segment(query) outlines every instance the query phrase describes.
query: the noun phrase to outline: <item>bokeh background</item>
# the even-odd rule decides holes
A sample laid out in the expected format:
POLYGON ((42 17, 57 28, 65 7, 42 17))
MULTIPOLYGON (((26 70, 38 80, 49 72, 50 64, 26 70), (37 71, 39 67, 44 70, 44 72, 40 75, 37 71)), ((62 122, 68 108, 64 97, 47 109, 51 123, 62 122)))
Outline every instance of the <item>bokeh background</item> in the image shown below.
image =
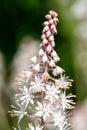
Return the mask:
POLYGON ((72 79, 74 79, 73 86, 69 91, 78 96, 76 98, 75 100, 76 104, 76 108, 72 111, 72 115, 71 120, 74 126, 73 130, 87 130, 87 0, 0 0, 0 130, 11 130, 11 128, 13 124, 13 119, 9 116, 8 111, 10 108, 10 104, 14 103, 14 99, 13 97, 15 88, 14 84, 14 80, 17 75, 21 70, 25 69, 29 69, 30 63, 30 57, 37 54, 39 48, 41 33, 43 28, 42 24, 45 20, 44 16, 50 11, 48 10, 55 10, 58 14, 59 22, 57 27, 58 33, 55 37, 56 46, 55 50, 56 50, 61 59, 61 60, 58 64, 65 70, 65 74, 69 76, 72 79))

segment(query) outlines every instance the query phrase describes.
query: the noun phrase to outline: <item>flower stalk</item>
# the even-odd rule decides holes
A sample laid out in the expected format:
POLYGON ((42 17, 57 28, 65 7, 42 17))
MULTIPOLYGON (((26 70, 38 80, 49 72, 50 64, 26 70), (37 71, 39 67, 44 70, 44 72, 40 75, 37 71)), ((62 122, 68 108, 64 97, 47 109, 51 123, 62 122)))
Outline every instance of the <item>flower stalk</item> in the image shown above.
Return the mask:
POLYGON ((49 13, 45 16, 47 20, 43 24, 44 27, 42 32, 41 39, 42 39, 38 55, 31 58, 31 63, 32 63, 31 67, 31 71, 23 71, 16 79, 16 84, 18 89, 18 93, 16 95, 16 103, 20 107, 16 109, 16 107, 12 106, 12 111, 10 111, 11 115, 19 117, 18 118, 18 127, 20 124, 21 119, 25 116, 28 120, 27 130, 46 130, 48 124, 53 124, 55 130, 64 130, 69 128, 70 124, 68 124, 68 119, 66 114, 66 110, 72 109, 74 107, 74 103, 72 99, 69 99, 75 96, 73 95, 66 95, 66 91, 71 85, 72 87, 72 80, 71 80, 63 74, 65 70, 55 64, 60 61, 60 57, 59 57, 54 49, 55 46, 54 35, 55 34, 57 33, 56 26, 59 21, 57 17, 57 13, 54 11, 49 11, 49 13), (29 118, 33 121, 35 122, 31 124, 29 121, 29 118), (32 105, 34 109, 32 111, 32 105), (57 77, 59 74, 59 78, 57 77), (50 74, 51 71, 51 76, 50 74))

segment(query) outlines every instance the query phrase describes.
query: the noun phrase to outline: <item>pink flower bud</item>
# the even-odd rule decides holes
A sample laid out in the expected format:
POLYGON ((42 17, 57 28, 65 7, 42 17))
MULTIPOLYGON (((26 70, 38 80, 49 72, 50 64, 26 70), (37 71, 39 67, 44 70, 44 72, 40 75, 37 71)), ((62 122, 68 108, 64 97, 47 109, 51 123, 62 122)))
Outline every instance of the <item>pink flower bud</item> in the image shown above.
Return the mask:
POLYGON ((54 38, 52 34, 49 38, 49 41, 54 41, 54 38))
POLYGON ((56 28, 54 24, 53 25, 52 23, 51 28, 52 33, 57 33, 57 32, 56 28))
POLYGON ((44 34, 42 34, 41 39, 45 39, 46 37, 46 35, 44 34))
POLYGON ((51 41, 51 46, 54 47, 55 47, 55 42, 53 41, 51 41))
POLYGON ((31 58, 31 62, 34 63, 36 63, 37 59, 37 57, 35 56, 31 58))
POLYGON ((47 30, 46 35, 48 38, 51 34, 51 32, 49 31, 48 32, 47 30))
POLYGON ((41 48, 39 51, 39 56, 43 56, 44 54, 44 52, 41 48))
POLYGON ((53 24, 53 19, 50 19, 49 22, 51 24, 53 24))
POLYGON ((42 24, 46 26, 49 25, 49 22, 47 21, 42 24))
POLYGON ((60 67, 58 65, 56 68, 57 74, 62 74, 64 70, 60 67))
POLYGON ((44 32, 49 30, 49 26, 45 26, 44 28, 44 32))
POLYGON ((50 67, 55 67, 55 64, 53 60, 51 60, 49 64, 50 67))
POLYGON ((44 56, 42 58, 43 63, 47 62, 48 60, 46 53, 45 55, 44 53, 44 56))
POLYGON ((54 62, 60 61, 60 58, 58 56, 54 56, 56 57, 53 57, 54 62))
POLYGON ((47 44, 48 42, 48 40, 47 39, 43 39, 43 44, 47 44))
POLYGON ((52 54, 51 52, 51 57, 57 57, 57 53, 53 50, 52 54))
POLYGON ((46 49, 49 54, 51 51, 51 46, 49 44, 46 49))
POLYGON ((35 72, 39 72, 40 68, 39 64, 37 64, 32 68, 35 72))
POLYGON ((53 69, 53 75, 56 76, 59 74, 62 74, 64 70, 60 67, 58 65, 57 67, 53 69))
POLYGON ((51 18, 51 14, 50 16, 49 14, 45 16, 49 21, 51 18))

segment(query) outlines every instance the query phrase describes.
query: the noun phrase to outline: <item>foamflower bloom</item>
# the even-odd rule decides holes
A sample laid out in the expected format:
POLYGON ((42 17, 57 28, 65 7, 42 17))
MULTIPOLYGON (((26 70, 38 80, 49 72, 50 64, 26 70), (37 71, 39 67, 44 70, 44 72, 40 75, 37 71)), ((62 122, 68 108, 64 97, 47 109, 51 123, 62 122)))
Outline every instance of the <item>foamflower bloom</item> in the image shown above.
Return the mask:
POLYGON ((47 118, 50 117, 50 113, 51 115, 52 113, 51 109, 50 104, 43 103, 43 104, 39 102, 37 102, 36 111, 37 111, 35 115, 39 117, 42 117, 45 122, 47 118))

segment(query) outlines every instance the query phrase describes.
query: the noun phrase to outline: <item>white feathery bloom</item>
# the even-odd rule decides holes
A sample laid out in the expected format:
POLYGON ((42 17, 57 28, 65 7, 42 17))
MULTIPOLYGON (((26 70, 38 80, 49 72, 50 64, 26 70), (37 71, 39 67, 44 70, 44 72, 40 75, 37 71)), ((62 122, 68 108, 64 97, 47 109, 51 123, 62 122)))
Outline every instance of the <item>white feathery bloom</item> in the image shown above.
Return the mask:
POLYGON ((39 125, 35 125, 35 128, 32 124, 28 124, 28 126, 27 130, 42 130, 43 128, 43 126, 40 127, 39 125))
POLYGON ((16 84, 20 86, 24 85, 25 83, 29 81, 30 77, 32 74, 32 72, 28 71, 23 71, 19 74, 18 78, 15 79, 16 81, 15 85, 16 84))
POLYGON ((66 96, 65 92, 61 94, 60 99, 61 97, 61 103, 64 111, 66 109, 70 109, 74 108, 73 105, 75 105, 75 104, 72 99, 69 99, 76 96, 71 94, 70 94, 66 96))
POLYGON ((26 108, 23 104, 23 106, 19 104, 18 105, 17 103, 18 107, 12 106, 14 105, 11 105, 12 109, 13 110, 8 112, 10 113, 12 117, 16 116, 18 119, 18 124, 19 124, 21 120, 24 116, 25 115, 27 114, 26 109, 26 108))
POLYGON ((42 117, 45 122, 47 118, 51 116, 49 115, 53 113, 52 112, 50 104, 47 104, 43 102, 43 104, 39 102, 37 102, 36 110, 36 114, 35 115, 39 117, 42 117))
POLYGON ((34 81, 31 81, 30 85, 32 86, 30 88, 32 92, 38 92, 45 91, 45 84, 43 82, 43 78, 42 80, 39 76, 35 76, 34 79, 34 81))
POLYGON ((51 104, 55 103, 55 101, 59 99, 59 97, 60 91, 56 88, 54 84, 50 85, 48 84, 46 87, 46 95, 45 99, 49 100, 51 104))
POLYGON ((26 106, 30 103, 34 104, 32 103, 34 103, 33 98, 35 96, 33 96, 31 91, 30 88, 29 88, 25 86, 23 86, 22 91, 19 92, 21 93, 16 94, 17 103, 18 102, 22 103, 20 104, 22 105, 26 105, 26 106))
POLYGON ((67 78, 69 77, 65 77, 65 75, 63 76, 62 74, 60 79, 59 77, 59 79, 55 81, 56 86, 59 88, 66 89, 70 87, 68 86, 72 86, 72 81, 74 80, 67 78))
POLYGON ((59 127, 59 130, 64 130, 64 127, 66 123, 65 122, 65 117, 66 116, 62 115, 61 111, 58 112, 53 114, 53 118, 54 124, 58 129, 59 127))

